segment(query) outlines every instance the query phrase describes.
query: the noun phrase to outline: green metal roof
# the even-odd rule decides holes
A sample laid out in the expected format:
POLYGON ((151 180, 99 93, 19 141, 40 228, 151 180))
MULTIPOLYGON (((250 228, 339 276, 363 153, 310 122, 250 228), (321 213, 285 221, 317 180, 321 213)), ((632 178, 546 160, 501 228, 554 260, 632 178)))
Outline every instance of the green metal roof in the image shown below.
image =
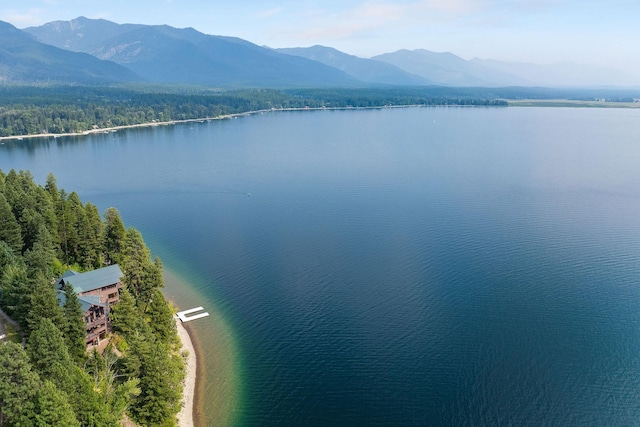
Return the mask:
MULTIPOLYGON (((101 303, 99 296, 94 296, 88 295, 90 296, 77 296, 80 303, 82 312, 85 313, 93 306, 100 306, 105 307, 108 305, 105 303, 101 303)), ((62 306, 66 303, 66 296, 64 291, 59 290, 57 296, 59 305, 62 306)))
POLYGON ((120 267, 116 264, 110 266, 95 270, 83 273, 78 273, 72 270, 68 270, 57 282, 59 286, 67 283, 71 285, 77 294, 94 290, 119 282, 123 274, 120 267))
POLYGON ((107 305, 106 303, 102 303, 100 302, 100 298, 97 296, 82 296, 78 297, 79 302, 80 302, 83 313, 87 311, 92 307, 90 306, 99 306, 106 307, 107 305))

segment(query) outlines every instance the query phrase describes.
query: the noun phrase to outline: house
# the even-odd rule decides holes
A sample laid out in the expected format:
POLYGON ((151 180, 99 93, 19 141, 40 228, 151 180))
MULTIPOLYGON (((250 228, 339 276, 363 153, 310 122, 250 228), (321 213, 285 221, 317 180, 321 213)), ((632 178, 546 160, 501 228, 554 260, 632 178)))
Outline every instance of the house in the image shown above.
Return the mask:
POLYGON ((72 270, 66 271, 56 283, 58 291, 58 301, 62 306, 66 300, 62 289, 65 284, 72 286, 82 307, 84 321, 86 328, 86 335, 85 340, 88 345, 97 344, 111 329, 111 324, 109 314, 110 307, 119 301, 120 297, 119 291, 123 285, 121 279, 123 275, 120 267, 117 264, 84 273, 79 273, 72 270))

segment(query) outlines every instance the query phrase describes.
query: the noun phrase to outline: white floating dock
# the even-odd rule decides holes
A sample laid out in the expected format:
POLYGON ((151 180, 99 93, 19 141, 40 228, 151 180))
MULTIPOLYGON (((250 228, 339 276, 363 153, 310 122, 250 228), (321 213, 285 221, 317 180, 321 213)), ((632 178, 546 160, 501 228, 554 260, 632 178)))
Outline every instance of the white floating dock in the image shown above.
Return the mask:
POLYGON ((194 320, 209 316, 209 312, 199 313, 188 317, 186 316, 190 314, 199 312, 204 310, 203 307, 198 307, 179 312, 175 315, 183 323, 194 320))

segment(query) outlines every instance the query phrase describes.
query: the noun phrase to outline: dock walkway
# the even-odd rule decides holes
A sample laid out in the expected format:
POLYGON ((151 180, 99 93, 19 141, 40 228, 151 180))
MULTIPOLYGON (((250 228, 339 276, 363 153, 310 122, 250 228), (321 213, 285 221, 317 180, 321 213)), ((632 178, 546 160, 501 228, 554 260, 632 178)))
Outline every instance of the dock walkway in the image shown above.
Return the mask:
POLYGON ((204 310, 203 307, 197 307, 187 310, 181 311, 176 314, 176 318, 180 320, 183 324, 184 323, 205 317, 209 316, 208 312, 199 313, 197 314, 193 314, 204 310), (191 314, 194 315, 187 316, 191 314))

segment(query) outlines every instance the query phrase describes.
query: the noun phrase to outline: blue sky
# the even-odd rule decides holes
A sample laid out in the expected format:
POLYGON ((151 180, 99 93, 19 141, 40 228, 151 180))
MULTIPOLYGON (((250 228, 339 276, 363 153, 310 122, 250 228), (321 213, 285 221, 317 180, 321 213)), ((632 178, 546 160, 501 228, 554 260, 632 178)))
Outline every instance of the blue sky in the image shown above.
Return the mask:
POLYGON ((106 19, 119 23, 168 24, 177 27, 191 27, 208 34, 240 37, 257 44, 273 47, 291 47, 321 44, 363 57, 399 50, 422 48, 438 52, 449 51, 469 60, 474 57, 545 64, 566 61, 618 68, 640 77, 640 0, 403 0, 393 1, 383 0, 297 1, 247 0, 230 1, 180 0, 6 0, 0 4, 0 19, 22 28, 57 20, 68 20, 81 16, 106 19))

